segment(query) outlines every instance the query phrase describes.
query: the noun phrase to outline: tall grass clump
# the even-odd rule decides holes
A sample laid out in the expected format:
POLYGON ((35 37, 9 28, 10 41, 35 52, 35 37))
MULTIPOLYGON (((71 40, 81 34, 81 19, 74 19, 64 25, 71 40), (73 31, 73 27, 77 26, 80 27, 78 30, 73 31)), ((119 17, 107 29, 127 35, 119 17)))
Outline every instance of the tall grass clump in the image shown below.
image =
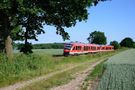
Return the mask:
POLYGON ((102 77, 98 87, 98 90, 135 90, 135 61, 134 57, 135 53, 135 49, 130 49, 132 50, 128 50, 124 52, 118 54, 112 57, 106 62, 104 64, 105 70, 102 77))
POLYGON ((0 86, 2 86, 6 83, 10 84, 12 80, 12 83, 14 83, 14 81, 17 81, 22 79, 22 77, 25 78, 23 77, 27 78, 31 76, 30 75, 32 75, 36 74, 35 71, 39 70, 44 66, 39 62, 43 61, 40 59, 42 58, 36 55, 27 55, 29 56, 21 54, 16 56, 15 56, 12 62, 10 60, 10 63, 4 55, 2 57, 1 55, 0 62, 0 86), (30 74, 29 76, 26 75, 30 74))

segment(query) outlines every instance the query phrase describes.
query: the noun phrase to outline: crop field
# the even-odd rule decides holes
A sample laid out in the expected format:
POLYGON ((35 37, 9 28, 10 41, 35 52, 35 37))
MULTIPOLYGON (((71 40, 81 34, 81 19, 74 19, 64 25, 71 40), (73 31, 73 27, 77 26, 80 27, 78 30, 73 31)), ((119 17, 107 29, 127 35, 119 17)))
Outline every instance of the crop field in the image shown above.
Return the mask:
POLYGON ((106 62, 104 64, 104 68, 105 70, 102 77, 98 87, 98 90, 135 90, 135 57, 134 59, 135 55, 135 49, 130 49, 132 50, 127 50, 112 57, 106 62))

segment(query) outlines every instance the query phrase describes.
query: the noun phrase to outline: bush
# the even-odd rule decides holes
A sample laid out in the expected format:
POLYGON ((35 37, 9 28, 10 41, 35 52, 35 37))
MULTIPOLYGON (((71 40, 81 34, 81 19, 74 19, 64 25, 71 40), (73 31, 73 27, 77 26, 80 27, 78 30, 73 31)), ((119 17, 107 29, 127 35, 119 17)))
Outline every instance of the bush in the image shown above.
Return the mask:
POLYGON ((134 41, 133 48, 135 48, 135 43, 134 41))
POLYGON ((119 49, 120 47, 119 43, 117 41, 113 41, 109 43, 111 44, 110 45, 114 46, 114 49, 119 49))
POLYGON ((20 52, 22 52, 26 54, 30 53, 34 53, 32 52, 32 48, 33 48, 31 43, 28 43, 24 44, 20 50, 20 52))

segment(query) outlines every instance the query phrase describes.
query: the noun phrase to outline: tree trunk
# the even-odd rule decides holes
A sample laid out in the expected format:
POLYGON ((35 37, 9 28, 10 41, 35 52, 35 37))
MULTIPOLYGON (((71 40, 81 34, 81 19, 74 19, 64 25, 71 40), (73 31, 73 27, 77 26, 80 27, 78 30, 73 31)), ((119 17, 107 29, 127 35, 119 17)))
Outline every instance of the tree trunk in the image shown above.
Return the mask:
POLYGON ((10 36, 8 36, 5 42, 5 48, 8 59, 9 60, 11 61, 13 59, 13 55, 12 42, 12 38, 11 40, 10 36))

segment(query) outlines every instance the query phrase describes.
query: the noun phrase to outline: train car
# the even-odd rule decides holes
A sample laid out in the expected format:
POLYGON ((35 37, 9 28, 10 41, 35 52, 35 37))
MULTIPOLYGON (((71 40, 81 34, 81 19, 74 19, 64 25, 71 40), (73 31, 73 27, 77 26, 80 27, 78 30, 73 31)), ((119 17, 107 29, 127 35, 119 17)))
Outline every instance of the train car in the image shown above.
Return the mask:
POLYGON ((76 43, 78 42, 74 43, 68 43, 64 44, 64 48, 63 53, 65 56, 68 55, 75 55, 84 54, 93 53, 102 52, 113 51, 113 46, 107 45, 102 45, 90 44, 76 43))
POLYGON ((73 55, 82 54, 83 52, 83 48, 85 44, 81 43, 68 43, 64 44, 64 53, 62 53, 66 56, 67 55, 73 55))

